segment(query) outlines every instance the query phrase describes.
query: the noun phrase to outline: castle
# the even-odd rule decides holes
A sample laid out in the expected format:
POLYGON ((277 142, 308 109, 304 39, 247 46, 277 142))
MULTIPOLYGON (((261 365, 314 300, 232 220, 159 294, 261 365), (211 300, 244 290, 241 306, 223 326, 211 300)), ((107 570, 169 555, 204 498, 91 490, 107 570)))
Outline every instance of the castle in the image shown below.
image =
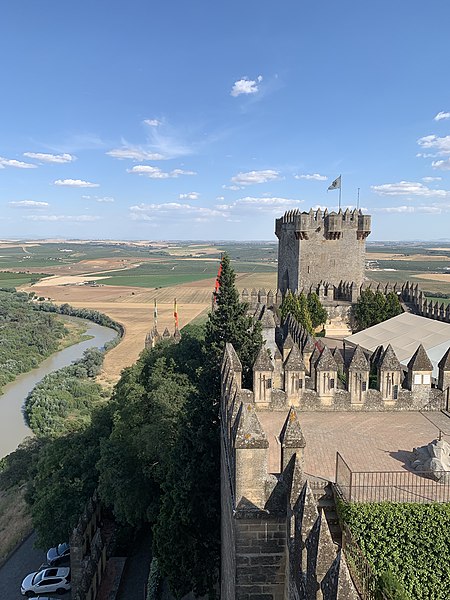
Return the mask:
MULTIPOLYGON (((448 405, 450 385, 450 347, 439 361, 437 382, 432 379, 433 366, 422 345, 418 345, 405 370, 390 345, 380 346, 371 355, 358 347, 346 352, 338 348, 331 350, 320 340, 313 337, 290 316, 281 324, 276 312, 286 291, 317 291, 324 302, 351 304, 368 285, 364 280, 365 239, 370 232, 370 217, 349 210, 340 213, 290 211, 275 222, 279 240, 278 290, 274 293, 263 290, 241 293, 253 316, 261 321, 265 345, 261 348, 254 364, 252 389, 242 388, 242 365, 233 345, 226 345, 221 372, 222 388, 220 414, 221 428, 221 478, 222 556, 221 597, 225 600, 353 600, 359 598, 332 523, 317 502, 330 485, 305 472, 305 448, 315 440, 305 438, 301 427, 302 413, 316 411, 319 419, 322 412, 369 412, 439 411, 448 405), (274 424, 280 422, 280 415, 285 424, 278 430, 274 424)), ((449 322, 450 312, 442 306, 430 305, 418 287, 408 284, 378 287, 379 292, 396 291, 405 305, 425 316, 449 322)))

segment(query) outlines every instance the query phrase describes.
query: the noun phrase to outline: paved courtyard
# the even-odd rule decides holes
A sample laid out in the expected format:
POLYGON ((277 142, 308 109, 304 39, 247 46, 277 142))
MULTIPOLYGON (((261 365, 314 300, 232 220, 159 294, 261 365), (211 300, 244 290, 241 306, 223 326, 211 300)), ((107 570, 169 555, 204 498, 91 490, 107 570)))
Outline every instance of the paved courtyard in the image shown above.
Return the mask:
MULTIPOLYGON (((439 429, 450 434, 450 419, 442 413, 436 413, 398 412, 370 413, 366 412, 297 412, 306 441, 305 456, 305 473, 335 481, 336 451, 340 452, 352 471, 403 471, 414 447, 425 445, 439 436, 439 429)), ((277 412, 262 411, 257 414, 269 440, 269 472, 280 472, 280 455, 281 449, 278 437, 287 416, 287 412, 277 412)), ((449 441, 449 436, 443 436, 449 441)))

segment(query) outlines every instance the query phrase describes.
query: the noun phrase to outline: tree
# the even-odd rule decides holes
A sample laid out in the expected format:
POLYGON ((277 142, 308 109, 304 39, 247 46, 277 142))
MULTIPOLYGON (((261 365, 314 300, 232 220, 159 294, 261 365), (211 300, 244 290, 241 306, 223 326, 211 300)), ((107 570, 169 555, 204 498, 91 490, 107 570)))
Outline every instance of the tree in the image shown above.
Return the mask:
POLYGON ((163 485, 163 497, 160 515, 154 530, 154 546, 161 570, 168 578, 172 591, 179 597, 192 590, 197 595, 208 594, 210 598, 214 598, 220 558, 220 459, 219 426, 220 372, 225 343, 232 343, 242 363, 244 385, 251 380, 252 366, 263 341, 260 326, 247 316, 247 305, 240 302, 238 292, 235 286, 235 275, 228 256, 224 255, 221 262, 220 285, 215 297, 215 305, 205 326, 205 340, 203 348, 203 365, 198 382, 198 394, 191 395, 184 406, 180 434, 172 452, 172 458, 166 480, 163 485))
POLYGON ((328 315, 326 310, 321 303, 318 296, 315 292, 309 292, 307 299, 307 303, 312 325, 314 330, 320 326, 324 325, 327 321, 328 315))
POLYGON ((283 320, 290 314, 295 318, 298 323, 302 325, 310 333, 314 332, 310 313, 308 307, 308 300, 303 292, 298 295, 294 295, 289 289, 284 298, 280 309, 283 320))
POLYGON ((402 313, 402 308, 399 300, 396 294, 391 292, 386 295, 379 291, 374 292, 369 289, 362 291, 357 303, 352 308, 352 315, 355 322, 357 330, 362 330, 384 321, 397 315, 402 313))

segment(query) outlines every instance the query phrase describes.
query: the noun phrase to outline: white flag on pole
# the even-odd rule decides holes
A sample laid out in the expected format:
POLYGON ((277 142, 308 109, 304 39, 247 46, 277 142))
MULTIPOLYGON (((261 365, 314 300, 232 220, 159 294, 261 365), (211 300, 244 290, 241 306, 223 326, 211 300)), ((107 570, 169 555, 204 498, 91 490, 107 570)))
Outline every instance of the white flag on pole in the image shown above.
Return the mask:
POLYGON ((327 190, 328 191, 337 189, 341 189, 341 175, 335 179, 330 185, 327 190))

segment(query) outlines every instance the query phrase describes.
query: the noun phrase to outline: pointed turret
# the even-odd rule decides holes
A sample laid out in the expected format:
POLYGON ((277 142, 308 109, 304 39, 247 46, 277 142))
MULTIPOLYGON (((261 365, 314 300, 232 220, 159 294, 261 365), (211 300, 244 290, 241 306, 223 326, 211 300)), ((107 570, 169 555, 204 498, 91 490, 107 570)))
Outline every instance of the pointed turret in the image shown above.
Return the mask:
POLYGON ((295 343, 290 333, 288 333, 285 340, 284 339, 283 348, 283 361, 287 361, 286 360, 289 354, 295 343))
POLYGON ((441 359, 438 364, 439 373, 438 378, 438 388, 444 391, 448 405, 450 386, 450 347, 445 353, 441 359))
POLYGON ((408 363, 407 368, 408 369, 407 380, 408 389, 412 391, 418 391, 423 389, 423 386, 431 387, 431 379, 433 368, 433 366, 422 344, 420 344, 408 363))
POLYGON ((337 364, 329 348, 325 345, 315 365, 316 390, 323 404, 331 404, 336 389, 337 371, 337 364))
POLYGON ((173 340, 174 338, 175 343, 179 343, 181 339, 181 335, 180 330, 176 326, 173 336, 173 340))
POLYGON ((300 397, 302 396, 305 385, 305 367, 302 356, 297 344, 294 344, 284 365, 284 389, 286 393, 288 403, 296 406, 300 406, 300 397))
POLYGON ((274 366, 271 361, 266 348, 262 346, 253 367, 253 390, 255 403, 262 403, 266 405, 270 403, 272 395, 273 379, 274 366))
POLYGON ((304 448, 306 447, 306 443, 298 417, 294 407, 291 407, 284 425, 280 434, 280 440, 282 451, 282 472, 286 468, 294 454, 296 454, 300 464, 303 468, 304 462, 304 448))
POLYGON ((378 365, 378 385, 383 401, 392 403, 398 399, 398 393, 401 385, 402 377, 402 368, 394 351, 390 343, 383 354, 378 365))
POLYGON ((273 387, 278 389, 282 389, 284 384, 284 376, 282 355, 277 345, 274 353, 274 366, 273 383, 273 387))
POLYGON ((265 480, 262 476, 268 472, 268 451, 269 443, 252 404, 242 404, 237 423, 234 447, 235 447, 235 498, 236 506, 243 508, 255 508, 263 509, 266 501, 265 480))
POLYGON ((345 365, 343 356, 339 348, 337 346, 332 352, 334 358, 337 366, 338 373, 343 374, 345 365))
POLYGON ((364 403, 365 398, 369 385, 369 364, 363 351, 358 344, 354 352, 348 368, 347 379, 347 388, 350 393, 351 403, 358 404, 364 403))
POLYGON ((307 374, 311 376, 311 361, 312 355, 316 346, 315 345, 315 341, 313 337, 308 333, 302 350, 303 354, 303 358, 307 374))

